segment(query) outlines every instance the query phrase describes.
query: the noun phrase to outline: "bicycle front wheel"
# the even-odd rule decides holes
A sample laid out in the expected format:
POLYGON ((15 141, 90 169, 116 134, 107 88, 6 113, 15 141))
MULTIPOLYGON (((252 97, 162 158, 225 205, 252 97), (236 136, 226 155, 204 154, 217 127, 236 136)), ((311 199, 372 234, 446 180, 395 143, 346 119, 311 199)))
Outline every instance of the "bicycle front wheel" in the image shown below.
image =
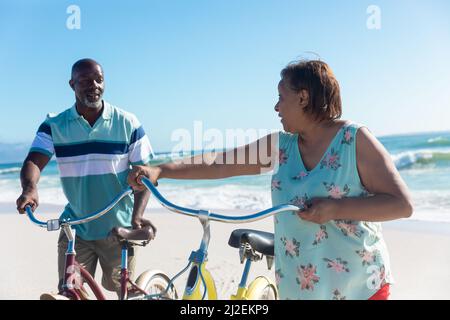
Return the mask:
POLYGON ((162 272, 153 270, 149 270, 141 274, 136 281, 136 285, 140 288, 144 290, 149 295, 155 295, 155 299, 165 299, 174 300, 178 299, 178 295, 175 288, 173 284, 169 287, 170 280, 168 276, 162 272))
POLYGON ((246 299, 251 300, 278 300, 278 293, 277 289, 275 285, 271 280, 264 276, 260 276, 255 279, 249 286, 246 295, 246 299))

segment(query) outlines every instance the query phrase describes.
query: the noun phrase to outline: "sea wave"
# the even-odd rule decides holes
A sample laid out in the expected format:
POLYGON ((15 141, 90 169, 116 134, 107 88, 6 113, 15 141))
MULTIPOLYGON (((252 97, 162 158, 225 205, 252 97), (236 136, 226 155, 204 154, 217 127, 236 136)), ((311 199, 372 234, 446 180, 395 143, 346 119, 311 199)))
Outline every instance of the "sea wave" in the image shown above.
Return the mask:
MULTIPOLYGON (((270 189, 269 185, 265 186, 251 186, 253 187, 231 184, 227 184, 210 187, 197 187, 185 186, 165 185, 161 184, 160 190, 163 195, 172 202, 181 206, 200 209, 222 209, 250 210, 252 211, 265 209, 271 207, 271 202, 270 189)), ((160 207, 159 203, 152 197, 150 201, 150 207, 156 208, 160 207)))
POLYGON ((418 150, 414 151, 410 151, 404 152, 391 156, 396 166, 399 170, 411 168, 415 165, 424 165, 424 166, 450 162, 450 150, 418 150))
MULTIPOLYGON (((270 184, 260 185, 224 184, 212 186, 196 186, 189 183, 184 184, 160 183, 159 189, 162 194, 173 203, 182 206, 201 209, 247 210, 251 211, 265 209, 271 207, 270 184)), ((54 177, 46 177, 39 183, 39 199, 41 203, 60 205, 64 205, 68 202, 65 197, 58 178, 54 177)), ((15 202, 21 191, 20 182, 17 180, 0 180, 0 202, 15 202)), ((159 208, 161 207, 154 197, 150 197, 149 208, 159 208)))
POLYGON ((450 147, 450 137, 438 136, 439 137, 430 138, 424 142, 419 143, 414 146, 415 148, 419 148, 438 147, 450 147))
POLYGON ((433 221, 450 222, 450 190, 420 190, 414 190, 410 193, 412 194, 413 205, 414 209, 413 218, 420 220, 429 221, 433 221))
POLYGON ((10 168, 0 169, 0 175, 5 174, 9 174, 19 172, 21 171, 21 167, 14 167, 10 168))
MULTIPOLYGON (((236 181, 232 183, 223 181, 215 185, 197 184, 191 181, 173 183, 168 181, 161 181, 159 189, 162 195, 175 204, 186 207, 209 210, 225 210, 229 212, 234 209, 237 214, 243 211, 248 212, 254 212, 271 207, 270 182, 251 185, 248 177, 243 181, 248 181, 247 184, 236 181)), ((450 190, 446 189, 417 190, 411 189, 414 206, 414 218, 421 220, 442 221, 450 221, 450 190)), ((67 202, 60 184, 59 177, 55 176, 43 176, 39 186, 39 193, 40 203, 64 206, 67 202)), ((7 203, 14 204, 21 191, 20 181, 16 179, 0 179, 0 203, 7 203)), ((162 208, 155 198, 151 196, 148 208, 162 208)))

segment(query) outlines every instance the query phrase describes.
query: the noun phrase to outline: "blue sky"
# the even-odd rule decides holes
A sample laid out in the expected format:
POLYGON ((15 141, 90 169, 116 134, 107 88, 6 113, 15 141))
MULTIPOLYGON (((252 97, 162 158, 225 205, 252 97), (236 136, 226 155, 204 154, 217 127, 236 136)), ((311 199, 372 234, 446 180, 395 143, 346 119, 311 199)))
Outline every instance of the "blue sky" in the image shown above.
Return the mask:
POLYGON ((175 143, 171 141, 171 133, 178 128, 193 130, 193 121, 202 121, 205 129, 282 129, 273 107, 277 99, 277 86, 280 70, 289 62, 301 57, 314 58, 309 52, 315 52, 331 66, 340 82, 343 99, 344 117, 367 125, 376 135, 445 130, 450 130, 450 3, 445 0, 370 0, 316 1, 258 0, 98 1, 33 1, 1 0, 0 5, 0 106, 2 114, 0 121, 0 142, 29 142, 48 112, 60 112, 72 105, 74 97, 68 83, 71 65, 78 59, 88 57, 98 60, 104 66, 106 85, 105 100, 136 114, 145 127, 156 151, 170 150, 175 143), (67 7, 73 3, 81 9, 81 30, 70 30, 66 27, 67 7), (381 30, 369 30, 366 25, 368 6, 373 4, 381 8, 381 30))

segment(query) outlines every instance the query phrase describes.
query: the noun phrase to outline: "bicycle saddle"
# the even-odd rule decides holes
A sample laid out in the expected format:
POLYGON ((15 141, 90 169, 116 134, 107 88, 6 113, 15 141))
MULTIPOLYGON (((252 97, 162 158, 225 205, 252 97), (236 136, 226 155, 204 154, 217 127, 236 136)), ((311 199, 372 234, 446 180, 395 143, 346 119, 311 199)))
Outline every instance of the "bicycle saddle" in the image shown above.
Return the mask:
POLYGON ((149 227, 150 226, 139 229, 133 229, 120 227, 116 227, 112 229, 111 234, 116 237, 120 240, 135 241, 150 241, 152 238, 152 232, 149 227))
POLYGON ((228 243, 231 247, 238 248, 240 247, 242 243, 248 243, 254 250, 267 256, 274 256, 274 234, 272 233, 254 230, 246 229, 237 229, 232 232, 229 239, 228 243))

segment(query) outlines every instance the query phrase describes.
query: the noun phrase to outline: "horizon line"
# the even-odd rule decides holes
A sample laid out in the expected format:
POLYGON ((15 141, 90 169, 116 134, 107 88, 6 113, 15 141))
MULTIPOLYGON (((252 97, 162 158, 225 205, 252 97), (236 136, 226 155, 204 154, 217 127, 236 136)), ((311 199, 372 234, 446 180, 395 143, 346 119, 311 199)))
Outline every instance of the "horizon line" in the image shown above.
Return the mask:
MULTIPOLYGON (((427 131, 407 132, 393 133, 389 134, 375 135, 376 138, 381 138, 399 136, 407 136, 425 134, 429 134, 450 133, 450 128, 449 130, 445 130, 427 131)), ((27 144, 31 144, 33 140, 27 141, 6 142, 4 142, 0 140, 0 144, 8 145, 27 144)), ((164 152, 156 152, 159 153, 167 153, 166 151, 164 152)), ((187 150, 183 152, 189 152, 187 150)), ((278 131, 282 131, 284 130, 280 130, 278 131)), ((189 150, 189 151, 193 151, 193 150, 189 150)), ((198 151, 199 150, 195 150, 194 151, 198 151)))

